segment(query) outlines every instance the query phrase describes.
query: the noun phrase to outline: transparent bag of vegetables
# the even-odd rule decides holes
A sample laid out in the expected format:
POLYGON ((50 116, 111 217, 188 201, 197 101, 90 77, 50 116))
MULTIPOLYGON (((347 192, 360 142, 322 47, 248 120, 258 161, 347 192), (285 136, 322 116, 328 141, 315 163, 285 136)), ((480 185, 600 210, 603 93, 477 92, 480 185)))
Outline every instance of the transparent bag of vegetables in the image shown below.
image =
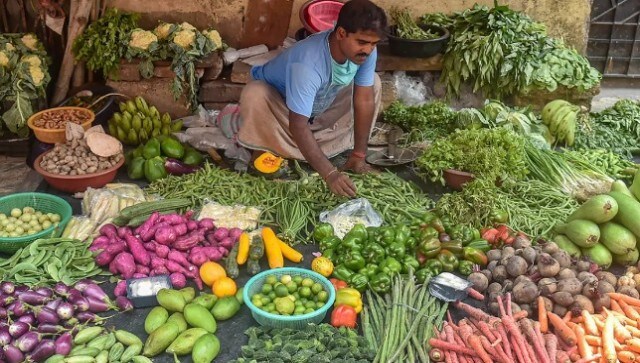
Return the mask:
POLYGON ((204 204, 198 216, 199 220, 206 218, 214 219, 217 227, 234 228, 238 228, 242 230, 253 230, 257 228, 261 210, 255 207, 239 205, 227 206, 219 204, 213 201, 210 201, 204 204))
POLYGON ((362 224, 366 227, 378 227, 382 224, 383 220, 379 213, 375 210, 369 201, 365 198, 359 198, 347 202, 340 205, 331 211, 325 211, 320 214, 319 218, 320 222, 331 224, 337 237, 341 238, 357 224, 362 224))

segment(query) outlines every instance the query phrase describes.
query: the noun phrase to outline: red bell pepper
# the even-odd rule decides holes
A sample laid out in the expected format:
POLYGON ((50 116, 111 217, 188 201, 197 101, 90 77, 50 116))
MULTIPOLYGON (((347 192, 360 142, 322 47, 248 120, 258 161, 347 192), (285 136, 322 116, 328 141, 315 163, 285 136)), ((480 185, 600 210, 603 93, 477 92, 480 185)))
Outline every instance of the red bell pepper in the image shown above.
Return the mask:
POLYGON ((355 309, 351 306, 347 305, 341 305, 334 308, 331 315, 331 325, 335 327, 339 327, 343 326, 352 329, 356 327, 357 314, 355 309))
POLYGON ((346 282, 335 278, 331 278, 330 281, 332 284, 336 292, 340 289, 347 287, 348 285, 346 282))

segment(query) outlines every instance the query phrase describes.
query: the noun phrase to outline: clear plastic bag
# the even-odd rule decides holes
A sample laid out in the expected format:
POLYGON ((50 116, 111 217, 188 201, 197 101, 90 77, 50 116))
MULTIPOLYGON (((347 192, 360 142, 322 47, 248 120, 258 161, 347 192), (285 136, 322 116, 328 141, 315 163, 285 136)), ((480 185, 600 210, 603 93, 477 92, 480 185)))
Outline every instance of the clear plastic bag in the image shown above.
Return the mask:
POLYGON ((467 295, 467 289, 472 285, 469 281, 447 272, 443 272, 429 281, 429 290, 430 294, 441 300, 451 302, 464 299, 467 295))
POLYGON ((199 105, 197 113, 191 116, 181 118, 183 122, 183 126, 187 128, 212 126, 216 124, 215 123, 216 118, 219 111, 209 111, 205 109, 202 105, 199 105))
POLYGON ((409 76, 403 71, 397 71, 393 73, 395 83, 395 87, 397 91, 397 98, 407 105, 414 106, 422 104, 426 102, 428 94, 427 88, 421 78, 409 76))
POLYGON ((373 208, 369 201, 365 198, 358 198, 342 204, 331 211, 324 211, 319 215, 320 222, 331 224, 337 237, 341 238, 357 224, 362 224, 368 227, 379 227, 383 222, 382 217, 373 208))
POLYGON ((221 149, 225 150, 234 145, 234 142, 223 134, 222 130, 217 127, 192 127, 183 132, 174 134, 180 142, 189 144, 199 150, 205 152, 211 149, 221 149))
POLYGON ((219 204, 213 201, 209 201, 204 204, 198 216, 198 219, 209 218, 213 219, 216 227, 233 228, 238 228, 244 230, 252 230, 257 229, 261 210, 255 207, 250 207, 242 205, 238 205, 228 206, 219 204))

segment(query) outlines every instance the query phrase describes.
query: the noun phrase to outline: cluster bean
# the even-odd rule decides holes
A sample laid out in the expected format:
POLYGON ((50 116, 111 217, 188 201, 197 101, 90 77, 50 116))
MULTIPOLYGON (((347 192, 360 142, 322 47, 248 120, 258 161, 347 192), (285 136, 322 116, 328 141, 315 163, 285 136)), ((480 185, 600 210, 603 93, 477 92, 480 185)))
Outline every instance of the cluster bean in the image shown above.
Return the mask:
POLYGON ((89 112, 84 110, 68 109, 51 109, 53 110, 46 111, 42 113, 41 117, 34 121, 34 126, 49 129, 61 129, 65 128, 67 122, 72 122, 80 125, 89 120, 91 116, 89 112))
POLYGON ((75 139, 64 144, 56 144, 53 150, 45 155, 42 160, 40 166, 45 170, 54 174, 74 176, 79 175, 91 174, 108 169, 116 165, 123 158, 122 154, 117 154, 110 157, 101 157, 92 153, 88 147, 85 141, 75 139))

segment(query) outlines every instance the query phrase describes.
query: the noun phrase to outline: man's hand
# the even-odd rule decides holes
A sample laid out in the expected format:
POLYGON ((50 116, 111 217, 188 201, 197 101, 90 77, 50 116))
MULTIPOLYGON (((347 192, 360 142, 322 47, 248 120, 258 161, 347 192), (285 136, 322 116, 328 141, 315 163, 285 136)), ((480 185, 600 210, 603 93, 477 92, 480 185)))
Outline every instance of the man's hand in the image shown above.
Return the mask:
POLYGON ((339 196, 354 197, 356 196, 356 188, 353 182, 347 175, 336 170, 326 176, 325 181, 327 185, 331 192, 339 196))
POLYGON ((364 158, 353 157, 349 157, 347 160, 340 168, 341 171, 351 171, 358 174, 375 173, 379 172, 379 171, 366 162, 364 158))

